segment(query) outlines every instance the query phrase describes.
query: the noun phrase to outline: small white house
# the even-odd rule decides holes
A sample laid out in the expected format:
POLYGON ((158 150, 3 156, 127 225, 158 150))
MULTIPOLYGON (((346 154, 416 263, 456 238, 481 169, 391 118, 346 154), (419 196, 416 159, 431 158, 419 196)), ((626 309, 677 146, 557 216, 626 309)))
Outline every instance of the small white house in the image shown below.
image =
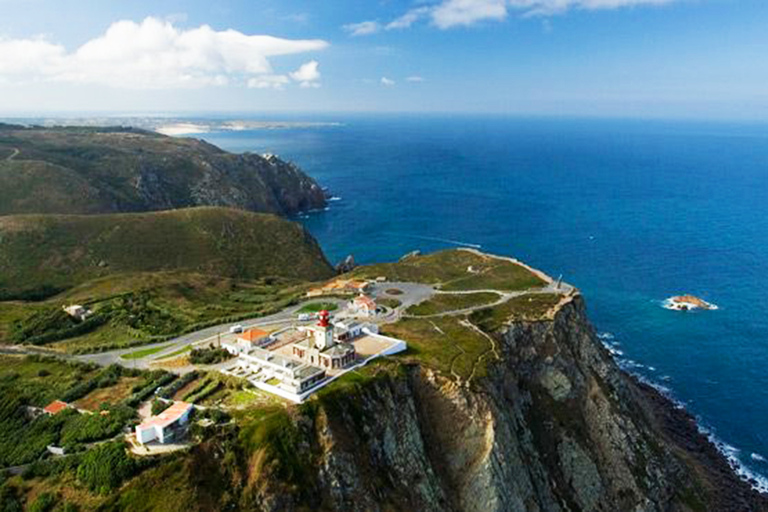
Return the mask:
POLYGON ((377 306, 375 301, 371 297, 361 294, 354 299, 350 305, 350 310, 354 313, 367 317, 374 316, 376 313, 377 306))
POLYGON ((69 306, 63 306, 63 309, 68 315, 81 321, 85 320, 91 313, 89 309, 81 305, 71 305, 69 306))
POLYGON ((252 328, 238 334, 235 340, 222 341, 221 346, 231 354, 236 355, 247 353, 257 347, 268 345, 271 339, 270 333, 259 329, 252 328))
POLYGON ((157 441, 162 444, 169 442, 178 437, 179 433, 183 431, 185 427, 189 422, 190 413, 194 410, 194 405, 186 402, 176 402, 158 415, 149 417, 136 427, 136 439, 141 445, 153 441, 157 441))

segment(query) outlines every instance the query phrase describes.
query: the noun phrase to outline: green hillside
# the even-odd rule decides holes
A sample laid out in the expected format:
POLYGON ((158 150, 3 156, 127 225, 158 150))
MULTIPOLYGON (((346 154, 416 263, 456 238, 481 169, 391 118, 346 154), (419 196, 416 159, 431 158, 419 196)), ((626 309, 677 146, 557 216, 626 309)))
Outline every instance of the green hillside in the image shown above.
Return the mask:
POLYGON ((0 300, 44 298, 90 280, 109 275, 136 272, 181 271, 243 279, 278 277, 301 280, 315 280, 330 277, 332 270, 316 241, 299 225, 269 214, 260 214, 225 208, 204 207, 151 213, 96 215, 24 215, 0 217, 0 300))
POLYGON ((199 206, 224 206, 269 213, 288 214, 325 206, 325 194, 318 184, 294 165, 273 156, 265 157, 251 153, 231 154, 201 140, 170 137, 147 131, 121 127, 105 128, 63 127, 51 128, 14 126, 0 123, 0 215, 38 213, 83 214, 150 211, 199 206))

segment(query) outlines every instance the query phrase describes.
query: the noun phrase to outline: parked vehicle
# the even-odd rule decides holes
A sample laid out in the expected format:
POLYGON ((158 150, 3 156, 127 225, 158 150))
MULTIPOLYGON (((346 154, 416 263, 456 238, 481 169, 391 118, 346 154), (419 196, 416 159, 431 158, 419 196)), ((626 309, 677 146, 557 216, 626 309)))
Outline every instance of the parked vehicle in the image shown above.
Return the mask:
POLYGON ((243 326, 238 324, 231 327, 230 326, 229 333, 234 334, 242 333, 243 331, 243 326))

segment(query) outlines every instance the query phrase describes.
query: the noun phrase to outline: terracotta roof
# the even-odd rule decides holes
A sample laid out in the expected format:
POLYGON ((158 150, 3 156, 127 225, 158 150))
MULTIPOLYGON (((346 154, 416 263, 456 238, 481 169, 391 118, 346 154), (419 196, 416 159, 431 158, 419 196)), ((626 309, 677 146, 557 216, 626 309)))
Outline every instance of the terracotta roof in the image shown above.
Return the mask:
POLYGON ((144 420, 137 428, 147 428, 157 426, 166 426, 176 421, 194 406, 189 403, 178 401, 156 416, 152 416, 144 420))
POLYGON ((251 342, 257 341, 269 336, 268 332, 258 329, 250 329, 238 335, 238 338, 251 342))
POLYGON ((68 407, 68 404, 60 400, 55 400, 43 409, 47 413, 54 415, 60 412, 68 407))

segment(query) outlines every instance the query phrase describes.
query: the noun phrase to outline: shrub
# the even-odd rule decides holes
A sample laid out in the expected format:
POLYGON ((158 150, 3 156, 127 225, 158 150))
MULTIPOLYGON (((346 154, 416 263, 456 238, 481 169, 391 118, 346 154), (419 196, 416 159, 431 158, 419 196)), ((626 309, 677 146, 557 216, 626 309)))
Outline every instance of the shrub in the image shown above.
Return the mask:
POLYGON ((85 454, 77 470, 77 479, 92 491, 104 494, 120 486, 123 481, 133 476, 136 470, 135 462, 126 454, 125 445, 121 442, 111 442, 97 446, 85 454))
POLYGON ((170 407, 171 403, 172 402, 156 399, 153 400, 151 409, 152 415, 157 415, 161 413, 165 410, 170 407))
POLYGON ((160 389, 158 396, 168 399, 172 398, 178 391, 191 382, 199 377, 199 372, 196 370, 185 374, 168 385, 160 389))
POLYGON ((52 493, 48 492, 42 492, 27 510, 30 512, 50 512, 55 507, 56 503, 56 498, 52 493))
POLYGON ((190 362, 194 364, 215 364, 229 359, 233 357, 228 351, 222 348, 208 347, 210 348, 192 349, 189 355, 190 362))

